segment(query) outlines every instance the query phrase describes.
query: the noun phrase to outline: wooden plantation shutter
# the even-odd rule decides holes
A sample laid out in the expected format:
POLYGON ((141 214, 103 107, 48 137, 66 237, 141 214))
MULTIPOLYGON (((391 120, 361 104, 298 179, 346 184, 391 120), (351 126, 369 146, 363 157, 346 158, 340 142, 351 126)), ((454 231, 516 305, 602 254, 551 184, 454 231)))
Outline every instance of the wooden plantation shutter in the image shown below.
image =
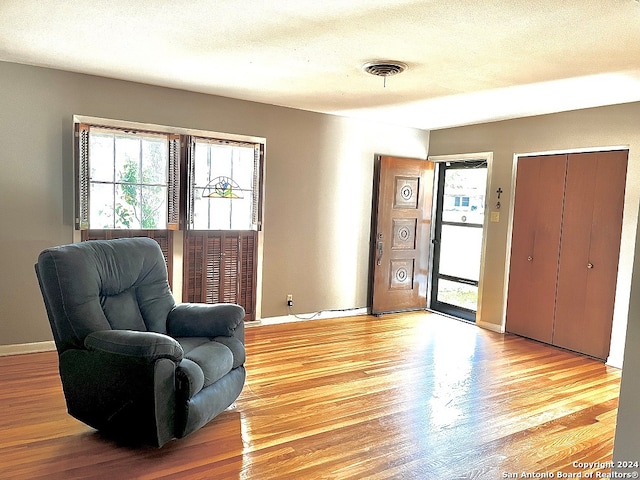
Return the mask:
POLYGON ((180 208, 180 135, 173 134, 168 136, 169 147, 168 150, 168 178, 167 201, 167 228, 170 230, 179 230, 180 208))
POLYGON ((75 226, 76 230, 84 230, 89 228, 89 194, 90 190, 89 185, 90 178, 89 165, 89 126, 84 124, 77 123, 75 126, 75 135, 76 139, 75 146, 76 195, 75 210, 75 226))
POLYGON ((194 216, 194 207, 195 195, 194 191, 195 175, 195 139, 192 137, 187 137, 188 141, 186 169, 187 196, 186 213, 186 229, 190 229, 193 228, 194 216))
POLYGON ((253 191, 257 193, 253 196, 252 215, 252 223, 257 230, 261 230, 262 226, 261 224, 262 220, 261 209, 261 194, 260 196, 262 178, 261 171, 263 152, 263 144, 255 144, 254 149, 254 171, 255 173, 254 178, 253 191))
POLYGON ((243 232, 240 238, 240 257, 239 261, 240 269, 239 273, 241 289, 238 293, 238 303, 244 307, 250 320, 255 320, 256 316, 256 302, 255 293, 257 289, 256 280, 257 282, 257 232, 243 232))
POLYGON ((245 320, 255 320, 256 245, 257 231, 187 231, 185 246, 185 279, 183 289, 183 301, 199 303, 238 303, 245 309, 246 315, 245 320))
POLYGON ((225 234, 221 236, 220 249, 220 262, 218 262, 218 268, 212 268, 208 265, 208 269, 207 273, 218 277, 219 288, 217 294, 215 288, 210 288, 208 292, 211 296, 211 302, 238 303, 238 294, 240 289, 239 264, 240 253, 239 242, 239 237, 225 234))

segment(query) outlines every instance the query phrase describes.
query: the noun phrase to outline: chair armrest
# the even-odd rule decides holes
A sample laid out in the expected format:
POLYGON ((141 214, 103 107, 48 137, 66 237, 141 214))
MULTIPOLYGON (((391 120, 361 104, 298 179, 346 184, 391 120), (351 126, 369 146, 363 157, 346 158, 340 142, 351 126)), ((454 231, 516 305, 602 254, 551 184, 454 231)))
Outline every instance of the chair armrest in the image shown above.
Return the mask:
POLYGON ((124 330, 105 330, 91 333, 85 338, 84 345, 88 350, 101 352, 144 359, 150 362, 163 358, 169 359, 175 362, 179 362, 183 357, 183 350, 179 343, 174 339, 168 336, 159 333, 124 330))
POLYGON ((202 337, 233 336, 240 325, 243 325, 245 314, 244 308, 236 304, 225 303, 213 304, 206 304, 186 303, 177 305, 174 309, 169 312, 167 323, 167 329, 170 335, 176 337, 202 337))

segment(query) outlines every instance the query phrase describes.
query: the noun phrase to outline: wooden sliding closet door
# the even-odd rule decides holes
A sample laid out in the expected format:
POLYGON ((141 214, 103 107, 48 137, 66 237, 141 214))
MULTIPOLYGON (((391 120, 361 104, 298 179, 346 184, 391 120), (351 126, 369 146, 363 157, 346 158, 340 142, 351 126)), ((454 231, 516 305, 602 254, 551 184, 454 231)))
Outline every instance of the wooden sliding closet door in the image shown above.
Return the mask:
POLYGON ((553 344, 606 360, 609 354, 621 235, 628 151, 611 151, 574 154, 568 155, 567 176, 559 269, 555 327, 553 339, 553 344))
POLYGON ((507 331, 545 342, 552 343, 557 273, 559 257, 566 160, 566 155, 550 155, 548 156, 524 157, 518 160, 515 196, 510 273, 509 277, 506 322, 507 331))

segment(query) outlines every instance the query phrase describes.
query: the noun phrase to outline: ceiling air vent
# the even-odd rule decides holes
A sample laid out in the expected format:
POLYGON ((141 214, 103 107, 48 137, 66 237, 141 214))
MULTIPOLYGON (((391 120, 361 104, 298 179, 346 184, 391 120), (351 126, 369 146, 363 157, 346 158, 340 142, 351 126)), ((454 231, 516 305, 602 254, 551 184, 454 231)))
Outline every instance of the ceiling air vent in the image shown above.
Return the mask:
POLYGON ((400 73, 407 69, 407 65, 401 62, 391 61, 376 61, 367 63, 362 67, 365 72, 372 75, 379 76, 384 78, 384 85, 386 88, 386 78, 400 73))
POLYGON ((400 73, 407 69, 407 65, 400 62, 385 61, 381 62, 369 62, 363 66, 364 71, 372 75, 380 76, 385 77, 395 75, 400 73))

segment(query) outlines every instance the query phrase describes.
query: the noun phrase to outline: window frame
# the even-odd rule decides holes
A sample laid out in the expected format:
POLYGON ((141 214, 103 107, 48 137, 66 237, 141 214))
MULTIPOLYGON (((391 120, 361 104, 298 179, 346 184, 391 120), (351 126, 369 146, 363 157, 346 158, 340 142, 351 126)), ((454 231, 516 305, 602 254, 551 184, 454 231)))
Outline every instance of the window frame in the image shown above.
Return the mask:
MULTIPOLYGON (((91 207, 91 172, 89 153, 89 137, 92 129, 104 132, 121 132, 125 134, 132 132, 142 135, 156 136, 160 138, 165 137, 167 142, 167 170, 165 227, 156 230, 175 230, 179 229, 180 209, 180 136, 174 134, 129 128, 124 128, 79 122, 74 124, 74 135, 76 140, 74 147, 74 167, 76 174, 75 219, 75 230, 146 230, 142 226, 134 228, 97 228, 90 223, 91 207)), ((116 185, 120 183, 115 180, 111 182, 95 182, 110 185, 116 185)))
POLYGON ((195 228, 194 223, 196 189, 195 180, 195 143, 203 143, 217 145, 226 145, 242 147, 249 147, 254 149, 254 172, 252 186, 254 196, 251 208, 251 227, 245 231, 260 231, 262 227, 262 213, 264 165, 264 143, 252 141, 242 141, 219 138, 190 135, 185 137, 185 146, 187 151, 184 156, 186 163, 183 169, 185 173, 184 183, 187 189, 184 222, 184 230, 232 231, 239 231, 235 228, 221 229, 203 229, 195 228))

